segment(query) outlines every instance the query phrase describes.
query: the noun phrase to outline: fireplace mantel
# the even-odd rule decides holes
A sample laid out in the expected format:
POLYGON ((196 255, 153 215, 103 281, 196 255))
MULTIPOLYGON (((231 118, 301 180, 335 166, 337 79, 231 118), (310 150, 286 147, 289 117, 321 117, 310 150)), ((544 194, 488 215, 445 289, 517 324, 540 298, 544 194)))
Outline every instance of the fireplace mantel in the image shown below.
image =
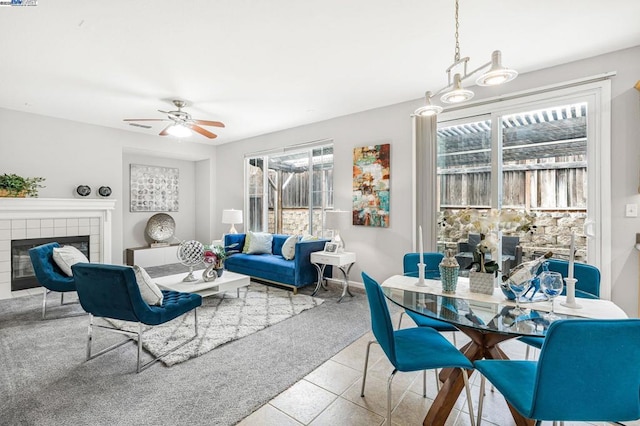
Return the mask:
POLYGON ((0 198, 0 299, 12 297, 10 289, 11 271, 10 263, 11 259, 11 240, 47 237, 51 238, 78 235, 91 235, 92 262, 111 263, 112 243, 112 213, 115 208, 116 200, 108 199, 70 199, 24 198, 0 198))
POLYGON ((110 222, 111 211, 115 208, 115 200, 89 199, 64 199, 30 198, 0 198, 0 219, 28 218, 55 217, 63 213, 65 217, 79 217, 90 211, 92 216, 99 212, 103 212, 110 222), (73 216, 66 216, 70 214, 73 216))

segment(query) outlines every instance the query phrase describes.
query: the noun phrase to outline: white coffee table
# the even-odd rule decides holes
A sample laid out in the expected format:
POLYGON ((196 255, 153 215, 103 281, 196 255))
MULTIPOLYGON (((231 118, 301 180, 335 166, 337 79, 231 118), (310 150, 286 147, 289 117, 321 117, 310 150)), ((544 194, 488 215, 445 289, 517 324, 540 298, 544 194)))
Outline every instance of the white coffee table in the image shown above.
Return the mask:
POLYGON ((222 276, 215 279, 214 281, 206 282, 202 279, 202 273, 204 270, 194 272, 194 276, 199 277, 198 281, 188 282, 181 281, 187 274, 187 272, 167 276, 159 277, 153 279, 158 285, 162 289, 184 292, 197 293, 204 297, 226 292, 236 289, 237 297, 239 297, 239 288, 246 287, 250 284, 250 277, 245 275, 225 270, 222 276))

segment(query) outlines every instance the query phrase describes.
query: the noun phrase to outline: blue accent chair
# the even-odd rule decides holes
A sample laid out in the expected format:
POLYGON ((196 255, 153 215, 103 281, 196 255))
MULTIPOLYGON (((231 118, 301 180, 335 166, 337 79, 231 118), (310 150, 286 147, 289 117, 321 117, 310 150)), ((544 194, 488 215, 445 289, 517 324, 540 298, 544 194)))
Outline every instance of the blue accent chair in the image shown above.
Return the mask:
MULTIPOLYGON (((601 275, 599 269, 592 265, 580 263, 574 263, 574 278, 577 279, 575 291, 575 296, 579 298, 599 299, 601 275)), ((548 263, 549 271, 559 272, 564 278, 568 277, 568 261, 555 259, 551 259, 547 261, 548 263)), ((545 339, 540 337, 523 336, 518 339, 528 345, 525 355, 525 359, 529 358, 530 347, 540 349, 545 339)), ((566 295, 566 287, 561 295, 566 295)))
POLYGON ((202 297, 196 294, 162 290, 164 299, 162 306, 150 306, 142 299, 133 268, 127 266, 81 263, 71 266, 76 282, 78 297, 83 309, 89 313, 89 323, 87 347, 87 361, 110 351, 136 338, 138 347, 137 360, 137 373, 141 372, 163 357, 190 342, 198 335, 197 313, 196 308, 202 304, 202 297), (195 336, 158 356, 142 365, 141 358, 143 334, 143 325, 151 326, 163 324, 193 310, 195 322, 195 336), (126 340, 117 343, 92 355, 91 350, 93 334, 93 327, 129 336, 126 340), (134 332, 125 331, 111 326, 93 323, 94 316, 138 323, 138 331, 134 332))
MULTIPOLYGON (((454 332, 453 338, 455 346, 455 332, 458 331, 456 327, 446 322, 426 317, 409 310, 405 310, 400 316, 398 328, 400 328, 403 314, 406 313, 419 327, 430 327, 441 332, 454 332)), ((442 253, 432 252, 424 253, 425 271, 425 278, 437 278, 440 276, 439 269, 439 265, 444 257, 442 253)), ((403 259, 403 269, 405 274, 410 274, 415 273, 417 277, 418 271, 419 253, 406 253, 403 259)))
POLYGON ((386 424, 391 426, 391 387, 393 378, 397 372, 425 371, 429 369, 446 368, 460 368, 463 374, 471 423, 474 426, 473 410, 467 371, 473 369, 472 363, 462 353, 437 331, 428 327, 416 327, 394 331, 385 297, 379 284, 363 271, 362 275, 369 304, 371 316, 372 330, 376 339, 369 342, 367 346, 364 368, 361 398, 364 394, 371 343, 379 343, 394 369, 387 381, 387 413, 386 424))
MULTIPOLYGON (((515 410, 525 417, 536 420, 537 426, 542 421, 620 422, 640 419, 640 371, 636 362, 640 357, 640 319, 608 320, 579 319, 575 320, 558 320, 550 325, 538 361, 510 360, 479 360, 474 363, 476 369, 498 389, 515 410)), ((480 389, 479 414, 483 403, 483 382, 480 389)))
POLYGON ((61 293, 61 305, 64 305, 64 293, 77 291, 76 289, 74 277, 67 276, 57 265, 53 259, 53 249, 61 246, 56 241, 38 246, 29 249, 29 254, 36 278, 43 289, 42 314, 42 319, 45 319, 46 310, 47 294, 52 291, 61 293))
MULTIPOLYGON (((402 318, 405 313, 420 327, 430 327, 439 332, 452 332, 454 346, 457 346, 456 337, 455 332, 459 330, 449 323, 421 315, 409 310, 404 310, 400 315, 397 329, 401 329, 402 318)), ((439 265, 444 256, 442 253, 434 252, 425 252, 423 255, 423 260, 425 264, 425 278, 440 278, 439 265)), ((419 253, 405 253, 403 260, 403 270, 405 275, 413 275, 418 276, 419 253)), ((433 369, 436 377, 436 385, 439 392, 440 389, 440 382, 437 369, 433 369)), ((426 383, 423 383, 423 388, 426 388, 426 383)), ((423 394, 427 390, 423 389, 423 394)))

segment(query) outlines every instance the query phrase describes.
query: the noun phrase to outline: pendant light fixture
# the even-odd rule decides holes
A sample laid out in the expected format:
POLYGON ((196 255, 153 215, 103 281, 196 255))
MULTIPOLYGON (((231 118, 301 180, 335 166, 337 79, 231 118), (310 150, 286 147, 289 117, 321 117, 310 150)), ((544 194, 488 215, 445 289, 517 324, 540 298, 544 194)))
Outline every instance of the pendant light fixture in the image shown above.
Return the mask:
POLYGON ((459 0, 455 0, 455 44, 454 61, 446 70, 448 81, 447 85, 434 94, 430 91, 426 92, 425 96, 426 100, 425 106, 418 108, 413 115, 424 116, 428 116, 438 114, 443 111, 442 107, 432 104, 431 99, 435 96, 440 95, 440 101, 449 104, 464 102, 472 99, 474 95, 473 91, 464 88, 462 82, 473 75, 488 68, 490 68, 476 79, 476 84, 483 86, 492 86, 502 84, 517 78, 518 72, 504 67, 501 62, 501 52, 497 50, 493 52, 491 61, 486 63, 470 72, 467 71, 467 67, 470 57, 461 57, 460 53, 459 38, 459 0), (452 71, 458 71, 462 67, 462 73, 454 72, 452 80, 452 71))

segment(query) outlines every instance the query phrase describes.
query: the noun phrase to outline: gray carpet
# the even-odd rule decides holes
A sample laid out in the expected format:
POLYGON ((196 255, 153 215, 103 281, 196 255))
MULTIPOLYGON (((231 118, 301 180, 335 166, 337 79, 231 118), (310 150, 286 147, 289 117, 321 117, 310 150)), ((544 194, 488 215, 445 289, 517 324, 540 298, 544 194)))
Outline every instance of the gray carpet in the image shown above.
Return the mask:
MULTIPOLYGON (((365 294, 357 289, 352 290, 355 296, 336 304, 341 289, 331 284, 328 292, 320 291, 318 297, 326 299, 323 304, 243 338, 223 345, 204 355, 170 367, 158 363, 140 374, 135 373, 136 346, 132 343, 90 361, 85 361, 87 316, 58 317, 83 310, 77 304, 60 307, 58 294, 49 298, 54 306, 47 314, 56 319, 40 321, 40 295, 0 301, 0 423, 10 425, 233 425, 303 377, 370 329, 369 313, 365 294)), ((97 335, 97 345, 108 344, 121 338, 102 332, 97 335)), ((152 276, 174 272, 175 268, 159 271, 148 268, 152 276)), ((307 287, 301 291, 309 295, 313 288, 307 287)))

